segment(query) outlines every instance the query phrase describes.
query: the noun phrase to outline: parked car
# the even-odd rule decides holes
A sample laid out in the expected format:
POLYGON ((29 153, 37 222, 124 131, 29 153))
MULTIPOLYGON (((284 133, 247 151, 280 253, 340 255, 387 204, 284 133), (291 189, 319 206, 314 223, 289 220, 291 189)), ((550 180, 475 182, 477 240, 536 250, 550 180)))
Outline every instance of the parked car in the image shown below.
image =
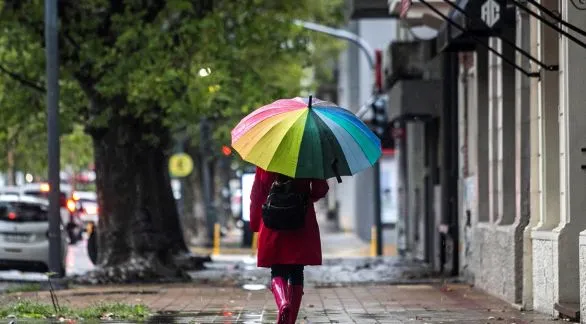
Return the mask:
POLYGON ((0 187, 0 195, 4 195, 19 196, 20 194, 20 190, 18 187, 14 186, 3 186, 5 187, 0 187))
MULTIPOLYGON (((70 244, 75 244, 81 239, 84 227, 83 223, 76 213, 75 203, 73 200, 73 191, 71 186, 66 184, 60 184, 60 211, 62 223, 66 230, 68 235, 70 244)), ((6 190, 6 194, 14 194, 32 196, 47 199, 49 194, 50 186, 46 183, 29 183, 6 190)))
MULTIPOLYGON (((0 267, 7 269, 30 270, 45 272, 49 270, 49 245, 48 232, 49 228, 48 213, 49 202, 43 198, 21 195, 0 195, 0 267)), ((65 263, 67 251, 67 234, 61 226, 62 248, 62 271, 61 275, 65 275, 65 263)))
POLYGON ((85 229, 90 223, 94 225, 98 223, 98 209, 97 196, 95 192, 89 191, 77 191, 76 189, 72 196, 76 204, 75 208, 75 212, 83 223, 85 229))

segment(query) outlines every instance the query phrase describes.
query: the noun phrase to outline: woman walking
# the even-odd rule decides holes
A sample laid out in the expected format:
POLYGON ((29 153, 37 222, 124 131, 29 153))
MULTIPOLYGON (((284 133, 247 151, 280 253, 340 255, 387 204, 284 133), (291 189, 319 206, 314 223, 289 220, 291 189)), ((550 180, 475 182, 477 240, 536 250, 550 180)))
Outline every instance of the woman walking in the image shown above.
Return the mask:
POLYGON ((295 324, 302 299, 304 278, 303 274, 304 266, 321 265, 322 261, 320 235, 313 203, 324 197, 329 189, 327 181, 323 180, 301 179, 287 179, 291 185, 291 190, 307 200, 307 205, 300 225, 293 229, 280 230, 263 222, 263 206, 272 192, 275 183, 282 179, 282 175, 257 168, 251 195, 251 219, 250 224, 252 232, 259 232, 257 266, 271 268, 271 290, 274 296, 278 311, 278 324, 295 324))

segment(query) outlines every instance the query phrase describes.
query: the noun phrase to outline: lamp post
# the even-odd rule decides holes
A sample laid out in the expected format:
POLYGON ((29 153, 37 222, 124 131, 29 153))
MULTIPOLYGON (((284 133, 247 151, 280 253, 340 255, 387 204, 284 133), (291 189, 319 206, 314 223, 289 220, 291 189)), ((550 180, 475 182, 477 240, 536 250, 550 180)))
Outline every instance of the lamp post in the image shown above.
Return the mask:
MULTIPOLYGON (((376 84, 373 84, 373 95, 375 98, 373 102, 361 108, 357 115, 362 116, 366 110, 374 107, 368 107, 379 103, 378 99, 382 93, 382 85, 379 77, 381 66, 381 58, 380 52, 375 52, 366 40, 355 34, 342 29, 335 28, 301 20, 294 20, 295 24, 304 28, 310 30, 325 34, 341 39, 345 40, 354 44, 365 54, 372 71, 377 73, 376 84)), ((380 161, 377 161, 374 166, 374 190, 375 194, 374 201, 374 209, 375 217, 374 222, 376 230, 376 252, 377 256, 382 256, 382 221, 380 179, 380 161)))
POLYGON ((60 155, 59 132, 59 64, 58 33, 58 23, 57 0, 45 0, 45 39, 46 49, 47 109, 48 147, 48 167, 49 193, 49 270, 59 276, 63 274, 63 267, 61 251, 61 227, 60 204, 60 155))

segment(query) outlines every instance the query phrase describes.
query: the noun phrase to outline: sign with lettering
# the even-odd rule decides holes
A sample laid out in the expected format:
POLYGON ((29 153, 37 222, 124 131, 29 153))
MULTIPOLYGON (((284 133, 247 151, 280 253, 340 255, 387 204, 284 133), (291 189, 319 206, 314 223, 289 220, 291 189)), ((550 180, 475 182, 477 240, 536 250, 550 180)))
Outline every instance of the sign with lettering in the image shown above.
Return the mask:
POLYGON ((500 19, 501 13, 500 15, 501 7, 496 0, 486 0, 481 7, 481 19, 485 22, 487 26, 492 28, 500 19))

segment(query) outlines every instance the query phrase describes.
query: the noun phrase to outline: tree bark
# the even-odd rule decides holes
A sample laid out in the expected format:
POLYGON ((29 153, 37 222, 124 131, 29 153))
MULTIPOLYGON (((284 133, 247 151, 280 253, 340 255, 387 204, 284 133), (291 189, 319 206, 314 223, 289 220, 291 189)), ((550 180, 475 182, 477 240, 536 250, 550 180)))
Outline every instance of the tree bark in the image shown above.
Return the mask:
POLYGON ((168 172, 169 145, 170 141, 169 130, 163 125, 161 120, 153 120, 117 115, 118 109, 114 108, 108 124, 108 128, 90 132, 93 139, 95 159, 96 183, 100 216, 98 227, 98 269, 86 276, 89 281, 97 283, 174 280, 187 278, 184 269, 179 263, 177 257, 188 253, 179 219, 168 172))
POLYGON ((198 148, 196 147, 191 147, 190 149, 198 167, 194 171, 194 176, 190 179, 194 194, 195 201, 194 206, 194 212, 195 222, 198 230, 198 234, 194 243, 201 246, 209 246, 212 241, 212 237, 209 236, 208 229, 206 208, 206 204, 203 185, 203 171, 204 163, 198 148))
POLYGON ((14 152, 12 147, 8 147, 7 158, 7 184, 8 186, 12 186, 16 185, 16 174, 15 165, 14 152))

